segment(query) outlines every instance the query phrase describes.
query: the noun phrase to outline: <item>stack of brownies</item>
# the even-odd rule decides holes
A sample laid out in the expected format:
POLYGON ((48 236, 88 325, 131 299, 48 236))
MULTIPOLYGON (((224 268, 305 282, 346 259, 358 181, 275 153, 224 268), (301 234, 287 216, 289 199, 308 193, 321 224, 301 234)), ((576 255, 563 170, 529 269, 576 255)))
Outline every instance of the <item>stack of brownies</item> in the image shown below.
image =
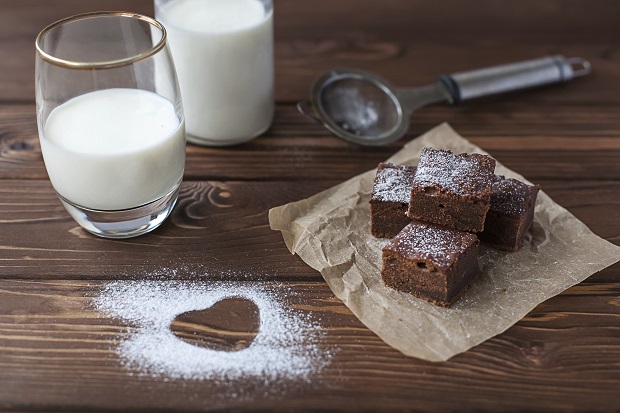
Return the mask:
POLYGON ((479 274, 478 260, 480 240, 496 248, 514 251, 521 246, 523 237, 532 223, 536 198, 540 188, 494 174, 495 160, 489 156, 478 154, 454 154, 450 151, 423 148, 417 167, 381 163, 378 168, 371 199, 371 229, 373 236, 393 239, 383 248, 382 278, 387 286, 442 306, 450 306, 479 274))

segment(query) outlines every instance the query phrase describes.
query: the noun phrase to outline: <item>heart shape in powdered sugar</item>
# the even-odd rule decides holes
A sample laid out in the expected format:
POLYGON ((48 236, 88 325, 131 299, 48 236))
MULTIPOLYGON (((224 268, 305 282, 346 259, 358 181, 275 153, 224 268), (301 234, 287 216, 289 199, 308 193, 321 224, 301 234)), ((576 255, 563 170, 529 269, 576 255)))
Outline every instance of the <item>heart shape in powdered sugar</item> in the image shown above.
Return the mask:
POLYGON ((320 343, 324 330, 308 312, 295 309, 288 304, 290 291, 268 283, 157 281, 119 281, 108 284, 94 302, 95 307, 109 316, 120 320, 128 325, 127 333, 114 345, 116 352, 126 368, 154 377, 191 380, 230 380, 253 377, 261 383, 270 383, 274 380, 309 377, 328 363, 331 357, 331 349, 320 343))
POLYGON ((205 309, 189 311, 177 315, 170 325, 171 332, 179 339, 196 346, 209 348, 214 350, 231 352, 243 350, 251 345, 259 330, 259 309, 253 301, 243 298, 226 298, 205 309))

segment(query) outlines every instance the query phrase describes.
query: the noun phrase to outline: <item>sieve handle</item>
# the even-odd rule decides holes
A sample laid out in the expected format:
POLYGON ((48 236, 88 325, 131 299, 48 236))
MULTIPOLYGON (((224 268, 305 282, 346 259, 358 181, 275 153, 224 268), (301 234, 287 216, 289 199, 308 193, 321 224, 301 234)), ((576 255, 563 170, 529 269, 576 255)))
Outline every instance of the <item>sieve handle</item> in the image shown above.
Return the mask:
POLYGON ((323 124, 323 123, 320 118, 316 114, 313 107, 312 106, 311 102, 307 101, 301 101, 297 103, 297 108, 299 112, 300 113, 310 120, 311 120, 319 124, 323 124))
POLYGON ((577 77, 584 76, 590 73, 590 65, 588 61, 579 57, 567 58, 560 55, 554 55, 537 59, 463 72, 440 76, 439 80, 451 95, 451 104, 457 104, 465 100, 545 85, 554 83, 565 82, 577 77))

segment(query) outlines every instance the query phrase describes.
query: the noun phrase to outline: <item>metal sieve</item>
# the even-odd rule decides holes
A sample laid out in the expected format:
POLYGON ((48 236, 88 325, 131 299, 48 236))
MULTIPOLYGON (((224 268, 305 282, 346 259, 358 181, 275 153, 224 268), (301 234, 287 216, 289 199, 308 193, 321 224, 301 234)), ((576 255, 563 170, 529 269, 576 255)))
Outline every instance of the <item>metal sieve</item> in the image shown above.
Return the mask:
POLYGON ((311 89, 310 100, 299 102, 297 106, 299 111, 309 118, 321 124, 335 135, 347 141, 367 146, 381 146, 397 141, 405 134, 409 127, 409 118, 413 111, 427 105, 439 103, 458 104, 463 101, 480 97, 550 84, 564 82, 590 73, 590 63, 582 58, 566 58, 560 55, 555 55, 542 58, 447 75, 441 75, 434 84, 411 88, 397 88, 385 79, 373 73, 357 69, 345 68, 336 68, 319 76, 314 82, 311 89))

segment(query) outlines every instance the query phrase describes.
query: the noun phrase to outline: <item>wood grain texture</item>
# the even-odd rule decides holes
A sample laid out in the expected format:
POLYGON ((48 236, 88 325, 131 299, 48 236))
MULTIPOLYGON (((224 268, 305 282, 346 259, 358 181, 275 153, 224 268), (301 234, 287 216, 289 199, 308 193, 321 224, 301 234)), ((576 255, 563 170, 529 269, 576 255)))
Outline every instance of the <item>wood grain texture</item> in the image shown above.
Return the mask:
MULTIPOLYGON (((449 408, 458 399, 460 409, 514 409, 525 404, 536 405, 543 400, 554 410, 591 409, 593 400, 611 407, 617 403, 617 382, 620 378, 617 361, 620 356, 620 318, 617 313, 620 283, 594 284, 584 283, 541 305, 505 333, 445 363, 430 363, 406 357, 386 345, 359 322, 331 293, 324 283, 263 283, 264 287, 283 297, 290 307, 319 316, 321 324, 327 326, 321 346, 335 352, 329 366, 315 374, 310 383, 293 381, 279 384, 278 393, 252 397, 252 408, 322 409, 349 408, 353 396, 356 404, 370 410, 391 408, 423 410, 449 408)), ((207 381, 164 381, 160 378, 136 377, 137 372, 121 367, 115 349, 118 339, 127 334, 125 325, 93 310, 91 301, 99 295, 104 283, 92 281, 36 280, 24 281, 0 280, 0 368, 0 409, 34 408, 48 410, 145 409, 232 409, 247 406, 247 400, 217 396, 230 393, 230 388, 207 381), (21 386, 27 382, 31 392, 23 392, 21 386)), ((241 380, 235 383, 237 393, 242 394, 253 383, 241 380)))
MULTIPOLYGON (((330 291, 319 274, 287 251, 280 234, 268 228, 268 208, 310 196, 376 166, 418 135, 446 120, 462 135, 535 183, 602 237, 620 246, 620 133, 618 0, 548 0, 498 1, 365 0, 311 1, 275 0, 276 114, 273 126, 263 137, 233 148, 206 148, 188 144, 186 172, 178 206, 161 228, 143 237, 118 242, 89 236, 65 213, 47 178, 38 141, 34 102, 34 38, 45 25, 69 15, 94 10, 121 9, 153 15, 152 0, 0 0, 0 411, 201 411, 212 410, 319 411, 400 410, 439 411, 620 411, 620 265, 611 266, 541 305, 504 333, 442 364, 411 359, 390 348, 360 323, 330 291), (264 385, 248 380, 222 385, 215 382, 168 380, 142 376, 124 367, 114 349, 131 327, 93 310, 92 301, 109 281, 164 279, 209 283, 220 280, 261 283, 279 294, 289 306, 320 318, 325 334, 321 347, 335 351, 331 363, 308 381, 282 382, 265 393, 264 385), (337 66, 359 67, 379 73, 399 86, 415 86, 432 82, 437 75, 558 53, 587 58, 593 64, 593 74, 568 84, 465 103, 457 107, 433 106, 415 112, 406 138, 383 148, 363 148, 341 141, 296 113, 295 102, 307 98, 311 82, 320 73, 337 66)), ((180 316, 174 328, 181 337, 197 344, 232 348, 251 339, 257 323, 253 313, 225 303, 218 311, 180 316), (243 315, 233 325, 222 321, 233 312, 243 315)))
POLYGON ((0 277, 17 278, 34 276, 40 279, 40 269, 45 268, 45 272, 51 277, 92 279, 138 278, 146 274, 180 278, 193 277, 199 274, 206 278, 227 279, 232 271, 234 276, 250 279, 272 278, 295 279, 316 279, 320 276, 287 250, 279 233, 270 230, 266 214, 270 208, 297 198, 307 197, 326 184, 188 182, 183 184, 178 202, 172 215, 157 231, 141 237, 122 241, 113 241, 91 236, 82 230, 68 215, 57 198, 48 181, 18 181, 0 180, 1 204, 0 221, 2 228, 0 235, 0 277))
MULTIPOLYGON (((411 129, 401 141, 386 147, 368 148, 353 145, 332 136, 321 127, 306 120, 291 103, 278 105, 273 127, 263 136, 249 143, 230 148, 209 148, 188 144, 185 180, 288 180, 331 179, 345 180, 374 167, 400 149, 405 143, 446 120, 461 134, 490 153, 508 167, 522 173, 530 180, 551 179, 616 179, 620 174, 620 141, 614 137, 620 135, 620 127, 617 120, 620 106, 612 106, 603 111, 598 107, 567 107, 551 116, 532 113, 528 106, 521 103, 490 103, 458 108, 436 107, 421 110, 415 118, 411 129)), ((0 105, 0 179, 47 179, 38 139, 34 105, 0 105)))
MULTIPOLYGON (((319 73, 337 66, 361 67, 379 72, 396 84, 419 85, 432 81, 438 74, 470 69, 557 53, 582 56, 592 61, 596 72, 587 81, 596 88, 581 87, 584 92, 597 90, 597 95, 590 95, 589 103, 616 103, 615 93, 608 82, 618 83, 620 75, 617 70, 617 47, 620 36, 614 16, 620 14, 620 4, 613 0, 601 0, 593 3, 586 0, 512 1, 500 6, 491 0, 477 2, 475 8, 467 2, 455 2, 439 7, 425 0, 376 2, 372 0, 354 0, 301 2, 276 0, 275 9, 277 99, 281 101, 297 100, 307 96, 310 83, 319 73)), ((5 28, 0 36, 0 72, 12 75, 0 77, 0 101, 32 102, 34 98, 34 39, 42 28, 54 21, 72 14, 101 9, 134 11, 152 15, 153 9, 151 0, 117 0, 83 2, 79 0, 47 0, 44 8, 38 0, 21 0, 16 4, 10 0, 0 0, 0 27, 5 28)), ((538 98, 547 103, 586 103, 580 92, 546 94, 538 98)))
POLYGON ((170 329, 176 337, 192 345, 220 351, 233 352, 242 350, 251 346, 260 329, 260 310, 252 300, 239 298, 229 298, 221 301, 206 309, 197 309, 177 315, 170 325, 170 329))
MULTIPOLYGON (((270 208, 305 198, 334 185, 338 181, 266 182, 183 182, 178 203, 170 218, 157 230, 141 237, 122 241, 108 240, 91 236, 79 227, 62 207, 48 181, 26 181, 0 180, 0 226, 0 278, 19 279, 41 278, 82 279, 134 279, 150 275, 181 279, 191 278, 199 275, 211 279, 226 279, 230 276, 243 279, 317 280, 321 276, 287 251, 280 234, 269 228, 267 215, 270 208)), ((620 181, 579 181, 573 182, 539 181, 544 191, 583 221, 596 233, 612 242, 620 243, 620 181)), ((611 281, 605 278, 601 282, 611 281)))

